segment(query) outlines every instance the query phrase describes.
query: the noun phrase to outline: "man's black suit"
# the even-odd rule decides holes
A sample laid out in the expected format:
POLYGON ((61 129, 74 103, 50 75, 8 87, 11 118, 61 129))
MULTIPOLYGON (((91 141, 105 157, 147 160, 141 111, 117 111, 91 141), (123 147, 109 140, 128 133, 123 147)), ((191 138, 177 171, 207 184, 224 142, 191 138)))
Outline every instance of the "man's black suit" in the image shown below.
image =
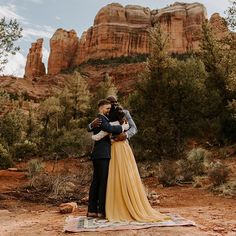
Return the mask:
MULTIPOLYGON (((94 147, 91 156, 93 163, 93 179, 90 187, 88 212, 93 213, 100 213, 105 215, 105 206, 106 190, 110 157, 111 159, 111 144, 109 135, 108 135, 98 141, 95 141, 94 147)), ((99 127, 93 129, 94 134, 98 133, 102 130, 114 134, 120 134, 122 131, 122 126, 118 125, 119 126, 111 126, 107 117, 103 115, 99 114, 98 117, 102 122, 99 127)))

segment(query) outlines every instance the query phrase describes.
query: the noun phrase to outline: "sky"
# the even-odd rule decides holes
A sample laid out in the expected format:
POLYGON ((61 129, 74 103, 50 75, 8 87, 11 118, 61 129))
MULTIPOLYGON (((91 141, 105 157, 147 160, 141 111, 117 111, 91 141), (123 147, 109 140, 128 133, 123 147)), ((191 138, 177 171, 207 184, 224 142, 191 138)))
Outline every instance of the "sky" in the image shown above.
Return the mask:
MULTIPOLYGON (((138 5, 152 9, 159 9, 175 2, 175 0, 98 0, 0 0, 0 18, 5 17, 8 19, 15 18, 23 29, 23 37, 15 43, 21 47, 21 49, 16 55, 9 57, 9 61, 1 75, 12 75, 22 77, 24 74, 24 69, 28 52, 32 42, 39 38, 44 38, 43 55, 43 60, 47 68, 47 61, 49 54, 49 41, 56 29, 61 28, 68 30, 74 29, 80 37, 82 32, 88 29, 93 23, 94 18, 100 9, 110 3, 115 2, 122 4, 124 6, 129 4, 134 5, 138 5)), ((206 7, 208 13, 208 17, 214 13, 217 12, 224 16, 224 12, 230 5, 228 0, 196 0, 200 3, 203 3, 206 7)), ((181 2, 191 3, 196 1, 190 0, 178 0, 181 2)))

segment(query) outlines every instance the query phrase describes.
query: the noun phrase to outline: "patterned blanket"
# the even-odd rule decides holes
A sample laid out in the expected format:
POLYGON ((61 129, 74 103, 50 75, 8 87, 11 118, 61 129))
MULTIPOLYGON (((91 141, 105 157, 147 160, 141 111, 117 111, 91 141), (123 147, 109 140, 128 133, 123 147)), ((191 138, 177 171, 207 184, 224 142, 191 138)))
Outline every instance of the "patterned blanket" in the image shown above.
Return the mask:
POLYGON ((84 216, 76 217, 72 217, 70 216, 66 218, 66 223, 64 227, 64 231, 67 232, 78 232, 99 231, 109 231, 120 230, 141 229, 153 227, 161 227, 166 226, 164 227, 177 226, 195 226, 194 222, 186 219, 176 214, 167 213, 171 218, 172 219, 167 221, 161 222, 146 223, 140 222, 112 222, 105 220, 98 219, 92 218, 88 218, 84 216))

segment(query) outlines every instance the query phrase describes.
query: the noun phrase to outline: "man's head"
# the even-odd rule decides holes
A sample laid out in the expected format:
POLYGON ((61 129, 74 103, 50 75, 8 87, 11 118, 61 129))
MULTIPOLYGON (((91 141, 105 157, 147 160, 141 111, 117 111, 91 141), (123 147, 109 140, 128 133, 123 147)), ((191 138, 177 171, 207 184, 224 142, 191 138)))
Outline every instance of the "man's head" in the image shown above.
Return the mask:
POLYGON ((99 113, 106 115, 108 115, 110 111, 111 107, 111 105, 110 101, 106 99, 103 99, 98 102, 98 107, 99 113))
POLYGON ((112 95, 111 95, 106 98, 109 102, 110 101, 112 108, 115 108, 119 105, 116 97, 112 95))

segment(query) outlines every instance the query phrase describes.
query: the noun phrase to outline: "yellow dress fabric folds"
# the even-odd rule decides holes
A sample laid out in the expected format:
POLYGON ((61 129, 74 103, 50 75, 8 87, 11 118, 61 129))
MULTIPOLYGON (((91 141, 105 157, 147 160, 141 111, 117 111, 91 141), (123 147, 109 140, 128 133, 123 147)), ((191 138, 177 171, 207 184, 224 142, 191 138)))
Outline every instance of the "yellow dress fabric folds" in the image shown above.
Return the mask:
POLYGON ((152 208, 147 198, 138 170, 134 156, 132 150, 127 142, 123 141, 112 143, 111 150, 111 159, 109 168, 109 172, 107 185, 106 204, 106 218, 110 221, 133 221, 146 222, 165 221, 170 219, 169 217, 162 214, 156 210, 152 208))

